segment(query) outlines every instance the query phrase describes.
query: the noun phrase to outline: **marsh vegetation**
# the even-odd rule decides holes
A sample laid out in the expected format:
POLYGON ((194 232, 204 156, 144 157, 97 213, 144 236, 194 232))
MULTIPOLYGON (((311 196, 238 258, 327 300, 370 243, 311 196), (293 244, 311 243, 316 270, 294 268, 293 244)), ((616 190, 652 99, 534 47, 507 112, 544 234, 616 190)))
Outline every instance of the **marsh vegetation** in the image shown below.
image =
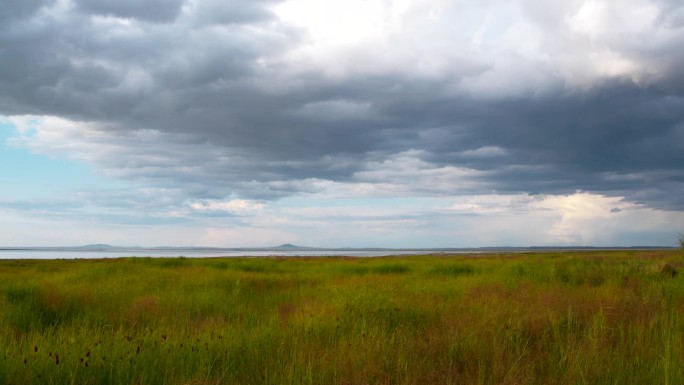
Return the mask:
POLYGON ((479 256, 425 256, 385 258, 308 258, 200 259, 30 260, 0 261, 0 384, 534 384, 684 384, 684 278, 679 273, 683 259, 680 251, 601 251, 479 256))

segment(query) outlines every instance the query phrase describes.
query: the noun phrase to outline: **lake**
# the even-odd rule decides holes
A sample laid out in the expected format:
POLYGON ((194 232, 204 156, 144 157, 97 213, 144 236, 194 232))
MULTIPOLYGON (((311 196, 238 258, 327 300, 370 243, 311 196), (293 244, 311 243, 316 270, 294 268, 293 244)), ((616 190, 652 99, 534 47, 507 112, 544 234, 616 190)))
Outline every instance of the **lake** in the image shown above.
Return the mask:
POLYGON ((451 254, 460 253, 478 253, 471 251, 457 251, 415 250, 364 250, 360 249, 346 250, 208 250, 186 249, 137 249, 115 250, 91 250, 57 249, 43 248, 39 249, 12 249, 0 250, 0 259, 89 259, 129 257, 133 256, 142 257, 186 257, 190 258, 207 257, 262 257, 281 256, 285 257, 336 256, 367 257, 375 257, 393 255, 407 255, 424 254, 447 253, 451 254))

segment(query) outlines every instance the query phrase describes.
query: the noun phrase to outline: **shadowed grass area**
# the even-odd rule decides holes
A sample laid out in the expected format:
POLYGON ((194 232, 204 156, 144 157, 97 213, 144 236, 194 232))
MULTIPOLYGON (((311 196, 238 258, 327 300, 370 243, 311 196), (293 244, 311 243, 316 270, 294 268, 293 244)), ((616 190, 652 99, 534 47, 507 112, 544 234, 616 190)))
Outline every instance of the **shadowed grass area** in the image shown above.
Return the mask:
POLYGON ((684 384, 684 277, 680 273, 684 259, 679 251, 605 251, 475 256, 424 256, 373 258, 126 258, 110 260, 0 261, 0 384, 534 384, 684 384))
POLYGON ((475 273, 474 267, 468 264, 458 263, 453 263, 451 264, 440 264, 436 265, 430 269, 430 272, 434 274, 448 276, 453 276, 470 275, 475 273))

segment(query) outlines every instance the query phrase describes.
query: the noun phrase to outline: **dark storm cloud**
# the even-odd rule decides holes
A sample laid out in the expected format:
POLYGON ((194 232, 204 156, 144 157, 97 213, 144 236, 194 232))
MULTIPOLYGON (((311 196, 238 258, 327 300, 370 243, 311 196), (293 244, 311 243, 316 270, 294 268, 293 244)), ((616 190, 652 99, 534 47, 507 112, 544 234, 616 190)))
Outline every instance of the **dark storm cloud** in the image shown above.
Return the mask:
POLYGON ((0 20, 3 24, 10 23, 14 21, 21 20, 34 14, 42 7, 54 3, 54 0, 5 0, 0 10, 0 20))
POLYGON ((156 22, 172 22, 179 14, 184 1, 182 0, 148 0, 143 2, 134 0, 75 0, 75 3, 79 10, 93 15, 108 16, 112 16, 122 18, 132 18, 156 22))
MULTIPOLYGON (((394 158, 408 153, 422 163, 416 173, 458 166, 476 171, 474 188, 455 183, 443 188, 409 187, 417 194, 440 194, 498 192, 570 193, 582 190, 625 196, 654 207, 684 210, 684 171, 684 55, 679 48, 684 43, 678 2, 656 2, 661 8, 658 28, 669 30, 672 36, 655 44, 621 42, 617 48, 632 60, 660 68, 659 78, 640 83, 625 76, 595 80, 589 86, 573 88, 552 68, 543 73, 549 86, 542 92, 516 92, 493 96, 470 92, 453 92, 463 83, 494 71, 495 64, 474 64, 463 58, 449 74, 422 76, 394 71, 330 76, 313 66, 300 68, 280 57, 303 42, 302 32, 278 20, 270 9, 274 1, 242 2, 156 0, 152 2, 78 0, 69 8, 50 7, 50 2, 12 2, 0 16, 14 21, 0 26, 0 113, 7 115, 29 114, 52 115, 95 124, 111 136, 110 148, 90 158, 105 172, 118 177, 183 190, 189 198, 220 198, 232 195, 264 199, 318 191, 312 180, 379 183, 400 183, 381 169, 394 158), (158 132, 158 136, 138 138, 140 130, 158 132)), ((94 148, 108 148, 102 143, 92 143, 94 148)))

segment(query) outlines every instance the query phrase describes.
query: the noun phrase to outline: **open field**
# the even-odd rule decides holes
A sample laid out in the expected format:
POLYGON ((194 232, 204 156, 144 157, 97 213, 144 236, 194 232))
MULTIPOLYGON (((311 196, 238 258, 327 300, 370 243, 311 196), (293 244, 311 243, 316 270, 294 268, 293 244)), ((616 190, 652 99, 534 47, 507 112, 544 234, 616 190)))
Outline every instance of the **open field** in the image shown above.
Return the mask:
POLYGON ((155 259, 0 261, 0 384, 516 384, 684 384, 684 272, 676 273, 684 264, 682 251, 600 251, 481 256, 366 258, 155 259))

